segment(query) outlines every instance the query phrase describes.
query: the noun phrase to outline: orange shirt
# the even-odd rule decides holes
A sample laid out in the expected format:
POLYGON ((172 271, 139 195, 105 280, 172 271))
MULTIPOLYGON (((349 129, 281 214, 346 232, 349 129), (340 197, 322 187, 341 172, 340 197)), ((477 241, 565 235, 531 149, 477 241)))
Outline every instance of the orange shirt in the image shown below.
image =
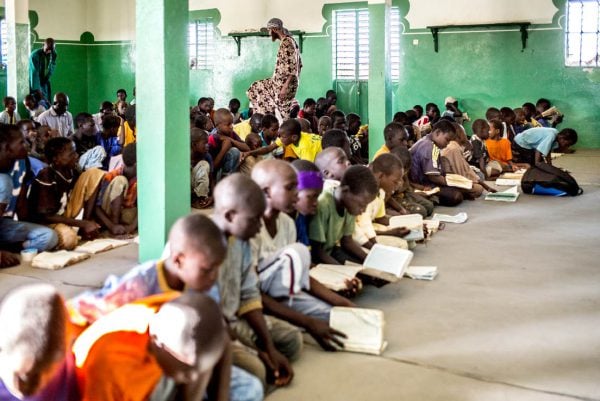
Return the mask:
POLYGON ((501 138, 500 140, 487 139, 485 142, 489 154, 490 160, 494 161, 498 161, 505 164, 512 160, 511 144, 509 140, 505 138, 501 138))
POLYGON ((178 291, 149 297, 122 307, 95 322, 80 335, 73 346, 73 352, 75 356, 82 401, 144 401, 149 398, 163 374, 161 367, 148 349, 150 338, 148 334, 148 326, 150 319, 162 304, 178 296, 178 291))

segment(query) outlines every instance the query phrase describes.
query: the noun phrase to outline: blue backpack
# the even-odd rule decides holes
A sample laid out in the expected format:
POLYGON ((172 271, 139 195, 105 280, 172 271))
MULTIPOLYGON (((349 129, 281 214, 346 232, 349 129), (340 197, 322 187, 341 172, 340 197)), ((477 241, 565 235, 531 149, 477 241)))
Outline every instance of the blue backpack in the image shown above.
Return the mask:
POLYGON ((574 196, 581 195, 584 191, 579 186, 575 179, 567 172, 557 167, 544 163, 540 163, 526 170, 521 181, 521 186, 524 193, 540 195, 561 196, 574 196))

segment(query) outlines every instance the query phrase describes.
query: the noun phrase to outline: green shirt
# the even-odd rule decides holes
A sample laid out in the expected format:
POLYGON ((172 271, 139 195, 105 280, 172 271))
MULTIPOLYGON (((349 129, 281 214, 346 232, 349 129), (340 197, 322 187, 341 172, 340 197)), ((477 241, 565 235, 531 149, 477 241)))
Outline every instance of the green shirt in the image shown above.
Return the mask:
POLYGON ((352 216, 346 209, 341 217, 336 208, 335 199, 332 192, 325 191, 319 196, 317 214, 311 219, 309 227, 309 239, 323 244, 323 249, 329 254, 333 248, 340 239, 345 236, 350 236, 354 233, 355 220, 355 216, 352 216))

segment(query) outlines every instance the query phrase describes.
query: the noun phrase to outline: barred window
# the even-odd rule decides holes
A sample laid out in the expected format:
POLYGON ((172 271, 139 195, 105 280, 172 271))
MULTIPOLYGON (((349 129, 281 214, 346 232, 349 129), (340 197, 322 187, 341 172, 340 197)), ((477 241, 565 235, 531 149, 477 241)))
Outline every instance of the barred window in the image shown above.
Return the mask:
MULTIPOLYGON (((369 13, 367 9, 353 9, 351 10, 337 10, 333 12, 332 25, 332 35, 333 75, 335 80, 368 80, 369 76, 369 13)), ((398 81, 400 68, 400 10, 396 7, 392 7, 390 18, 390 42, 391 74, 392 80, 398 81)))
POLYGON ((191 69, 210 70, 213 68, 215 55, 215 32, 214 25, 211 19, 197 20, 189 24, 188 33, 189 65, 191 69))
POLYGON ((7 69, 8 55, 7 30, 6 20, 3 17, 0 22, 0 50, 1 56, 0 65, 0 69, 7 69))
POLYGON ((565 66, 597 67, 600 66, 600 0, 569 0, 567 3, 567 17, 565 66))

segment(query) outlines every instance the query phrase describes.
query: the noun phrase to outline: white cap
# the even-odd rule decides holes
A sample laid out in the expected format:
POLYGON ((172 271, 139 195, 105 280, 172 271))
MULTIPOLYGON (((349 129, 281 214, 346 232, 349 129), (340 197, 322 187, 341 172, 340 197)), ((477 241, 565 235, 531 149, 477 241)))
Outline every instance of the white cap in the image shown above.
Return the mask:
POLYGON ((457 101, 454 97, 450 96, 446 97, 444 104, 450 104, 448 103, 452 104, 457 102, 457 101))

